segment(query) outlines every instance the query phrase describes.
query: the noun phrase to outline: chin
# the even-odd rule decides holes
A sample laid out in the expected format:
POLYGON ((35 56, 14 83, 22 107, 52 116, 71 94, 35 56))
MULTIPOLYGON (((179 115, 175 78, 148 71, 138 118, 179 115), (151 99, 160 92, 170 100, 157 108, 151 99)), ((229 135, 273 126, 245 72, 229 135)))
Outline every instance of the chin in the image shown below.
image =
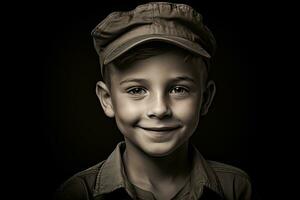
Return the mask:
POLYGON ((171 145, 166 143, 159 143, 157 144, 149 144, 145 147, 143 149, 144 152, 148 155, 152 157, 164 157, 169 155, 177 149, 175 145, 171 145))

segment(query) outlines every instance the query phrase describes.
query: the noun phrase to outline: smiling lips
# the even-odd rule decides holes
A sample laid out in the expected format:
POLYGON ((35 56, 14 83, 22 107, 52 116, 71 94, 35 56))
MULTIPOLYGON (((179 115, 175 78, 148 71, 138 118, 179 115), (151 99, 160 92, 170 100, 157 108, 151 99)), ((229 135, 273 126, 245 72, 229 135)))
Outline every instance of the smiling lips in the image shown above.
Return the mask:
POLYGON ((175 130, 181 127, 179 126, 164 126, 162 127, 140 127, 140 128, 145 130, 147 131, 162 132, 167 132, 175 130))

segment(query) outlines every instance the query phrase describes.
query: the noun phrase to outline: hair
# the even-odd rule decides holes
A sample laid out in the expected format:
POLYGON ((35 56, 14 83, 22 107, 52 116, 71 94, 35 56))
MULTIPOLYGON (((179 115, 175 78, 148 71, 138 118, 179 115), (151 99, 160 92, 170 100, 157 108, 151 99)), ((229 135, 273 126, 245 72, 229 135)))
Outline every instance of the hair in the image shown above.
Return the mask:
POLYGON ((183 56, 184 60, 184 62, 199 62, 199 58, 200 59, 205 62, 206 67, 205 71, 206 69, 205 81, 207 81, 210 62, 208 59, 201 56, 195 54, 187 50, 185 50, 172 44, 167 43, 165 42, 154 41, 145 43, 142 44, 134 47, 110 63, 109 63, 103 67, 103 78, 104 82, 108 85, 109 89, 111 84, 110 75, 110 69, 111 69, 110 65, 113 65, 118 68, 131 65, 133 63, 139 60, 142 60, 159 55, 169 52, 181 52, 183 56))

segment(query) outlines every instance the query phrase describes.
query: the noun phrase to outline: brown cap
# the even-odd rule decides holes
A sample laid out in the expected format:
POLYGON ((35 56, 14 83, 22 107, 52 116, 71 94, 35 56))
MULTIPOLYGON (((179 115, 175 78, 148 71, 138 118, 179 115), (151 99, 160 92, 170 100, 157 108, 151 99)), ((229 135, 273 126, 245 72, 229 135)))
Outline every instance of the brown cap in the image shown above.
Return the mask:
POLYGON ((126 12, 114 12, 109 15, 93 29, 92 34, 94 41, 94 45, 97 52, 100 57, 101 73, 102 73, 103 66, 109 63, 130 49, 142 43, 150 41, 160 41, 170 43, 207 58, 211 58, 214 53, 216 46, 215 39, 211 32, 203 23, 202 16, 190 6, 183 4, 179 4, 164 2, 153 2, 138 6, 133 10, 126 12))

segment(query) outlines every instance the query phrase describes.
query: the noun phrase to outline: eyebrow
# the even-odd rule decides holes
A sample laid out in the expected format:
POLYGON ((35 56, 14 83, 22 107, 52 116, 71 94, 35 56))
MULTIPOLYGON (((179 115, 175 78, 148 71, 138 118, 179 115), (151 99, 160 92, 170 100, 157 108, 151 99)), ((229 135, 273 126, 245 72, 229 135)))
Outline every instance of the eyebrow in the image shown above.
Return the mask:
POLYGON ((179 77, 175 77, 174 80, 179 81, 189 81, 195 83, 197 82, 191 77, 187 76, 177 76, 179 77))
MULTIPOLYGON (((120 82, 120 86, 121 85, 125 83, 132 82, 143 83, 148 81, 146 79, 134 78, 128 78, 130 79, 126 79, 120 82)), ((178 76, 174 78, 173 77, 172 81, 187 81, 195 83, 197 82, 192 78, 188 76, 178 76)))
POLYGON ((146 79, 143 79, 133 78, 131 79, 126 79, 120 82, 120 86, 121 85, 125 83, 132 82, 142 83, 146 81, 146 79))

